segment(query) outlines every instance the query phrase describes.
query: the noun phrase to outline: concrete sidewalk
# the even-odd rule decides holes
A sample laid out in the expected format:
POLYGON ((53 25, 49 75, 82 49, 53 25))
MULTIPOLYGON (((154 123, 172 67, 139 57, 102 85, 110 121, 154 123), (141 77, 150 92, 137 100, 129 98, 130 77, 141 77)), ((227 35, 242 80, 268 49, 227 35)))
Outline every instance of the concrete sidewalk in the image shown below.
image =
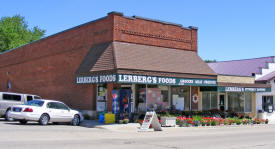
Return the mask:
POLYGON ((106 124, 98 122, 98 120, 83 120, 85 121, 81 122, 80 126, 88 128, 94 128, 105 129, 113 131, 119 130, 117 131, 125 130, 129 131, 131 130, 135 131, 139 129, 140 125, 139 123, 135 123, 121 124, 116 124, 118 123, 112 124, 106 124))
MULTIPOLYGON (((103 129, 114 132, 138 132, 140 127, 140 124, 138 123, 118 124, 108 124, 100 123, 96 120, 84 120, 81 124, 80 126, 88 128, 94 128, 103 129)), ((275 125, 273 124, 261 124, 257 125, 257 124, 255 125, 231 125, 213 126, 207 126, 189 127, 178 127, 180 126, 172 127, 162 127, 163 131, 176 131, 180 129, 187 130, 207 129, 216 129, 237 128, 235 129, 242 128, 251 128, 268 127, 272 127, 275 125)), ((151 131, 153 131, 153 129, 148 130, 151 131)))

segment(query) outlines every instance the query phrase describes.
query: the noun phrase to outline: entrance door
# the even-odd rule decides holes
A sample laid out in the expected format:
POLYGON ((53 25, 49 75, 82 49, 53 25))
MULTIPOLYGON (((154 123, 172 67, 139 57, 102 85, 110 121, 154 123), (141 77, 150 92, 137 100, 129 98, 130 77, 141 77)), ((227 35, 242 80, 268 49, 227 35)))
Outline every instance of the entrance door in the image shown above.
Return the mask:
POLYGON ((220 94, 219 97, 219 109, 222 111, 226 110, 225 109, 225 95, 224 94, 220 94))
POLYGON ((269 112, 270 106, 273 110, 273 96, 263 96, 262 99, 262 107, 265 112, 269 112))

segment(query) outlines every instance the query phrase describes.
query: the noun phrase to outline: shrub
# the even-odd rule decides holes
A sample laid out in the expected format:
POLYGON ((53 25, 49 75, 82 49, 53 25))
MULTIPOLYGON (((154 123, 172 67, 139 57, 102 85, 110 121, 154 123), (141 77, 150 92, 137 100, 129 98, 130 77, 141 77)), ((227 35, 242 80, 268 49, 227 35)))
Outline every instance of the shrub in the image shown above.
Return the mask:
POLYGON ((129 122, 129 119, 123 119, 123 123, 126 124, 130 123, 129 122))
POLYGON ((194 120, 193 123, 194 126, 199 126, 201 124, 199 120, 194 120))
POLYGON ((119 120, 119 124, 123 124, 123 120, 119 120))
POLYGON ((248 119, 243 119, 242 122, 243 125, 247 125, 248 123, 248 119))
POLYGON ((211 126, 216 126, 217 124, 216 120, 212 119, 214 120, 211 120, 210 124, 211 122, 211 126))
POLYGON ((239 125, 243 122, 239 119, 235 121, 237 125, 239 125))

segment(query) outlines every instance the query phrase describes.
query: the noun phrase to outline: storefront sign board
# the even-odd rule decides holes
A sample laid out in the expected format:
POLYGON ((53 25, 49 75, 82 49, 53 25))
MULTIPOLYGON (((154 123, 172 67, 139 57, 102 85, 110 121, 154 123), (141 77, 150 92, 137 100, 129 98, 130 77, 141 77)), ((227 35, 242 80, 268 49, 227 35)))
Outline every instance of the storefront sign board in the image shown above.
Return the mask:
POLYGON ((115 74, 113 75, 85 76, 78 76, 76 79, 76 83, 79 84, 84 84, 103 83, 113 82, 120 83, 140 84, 146 84, 165 85, 178 85, 197 86, 216 86, 217 84, 217 80, 215 79, 195 79, 181 78, 169 77, 149 76, 142 75, 122 74, 115 74))
POLYGON ((79 84, 92 84, 101 83, 116 82, 116 75, 102 75, 94 76, 90 75, 92 76, 78 76, 76 79, 76 83, 79 84))
POLYGON ((218 87, 218 91, 221 92, 271 92, 271 88, 260 88, 244 87, 218 87))
POLYGON ((154 129, 154 131, 162 131, 161 124, 160 124, 156 114, 154 111, 150 111, 152 112, 146 112, 146 115, 145 116, 142 124, 139 131, 148 131, 151 124, 152 124, 152 126, 154 129))

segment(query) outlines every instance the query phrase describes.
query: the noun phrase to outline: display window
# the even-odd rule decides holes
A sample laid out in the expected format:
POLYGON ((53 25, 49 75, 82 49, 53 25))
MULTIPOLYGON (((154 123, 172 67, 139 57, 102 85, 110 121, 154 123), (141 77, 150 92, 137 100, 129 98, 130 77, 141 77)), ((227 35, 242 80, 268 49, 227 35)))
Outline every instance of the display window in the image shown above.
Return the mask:
POLYGON ((97 87, 97 111, 102 112, 107 110, 107 105, 106 107, 107 103, 107 84, 99 84, 97 87))
POLYGON ((248 92, 244 93, 245 92, 229 92, 228 95, 228 110, 238 112, 251 112, 252 110, 252 93, 248 92))
POLYGON ((138 111, 142 111, 144 112, 147 110, 151 110, 160 111, 165 110, 169 108, 169 104, 168 100, 169 96, 168 89, 169 88, 168 86, 156 85, 148 85, 146 89, 146 85, 137 85, 137 92, 138 92, 136 97, 138 97, 137 103, 137 107, 138 111))
POLYGON ((217 100, 218 102, 217 96, 217 92, 202 92, 202 110, 205 110, 218 109, 217 104, 218 103, 217 100))
POLYGON ((182 110, 186 111, 190 110, 190 87, 188 86, 172 86, 171 89, 172 105, 174 109, 184 111, 182 110))

